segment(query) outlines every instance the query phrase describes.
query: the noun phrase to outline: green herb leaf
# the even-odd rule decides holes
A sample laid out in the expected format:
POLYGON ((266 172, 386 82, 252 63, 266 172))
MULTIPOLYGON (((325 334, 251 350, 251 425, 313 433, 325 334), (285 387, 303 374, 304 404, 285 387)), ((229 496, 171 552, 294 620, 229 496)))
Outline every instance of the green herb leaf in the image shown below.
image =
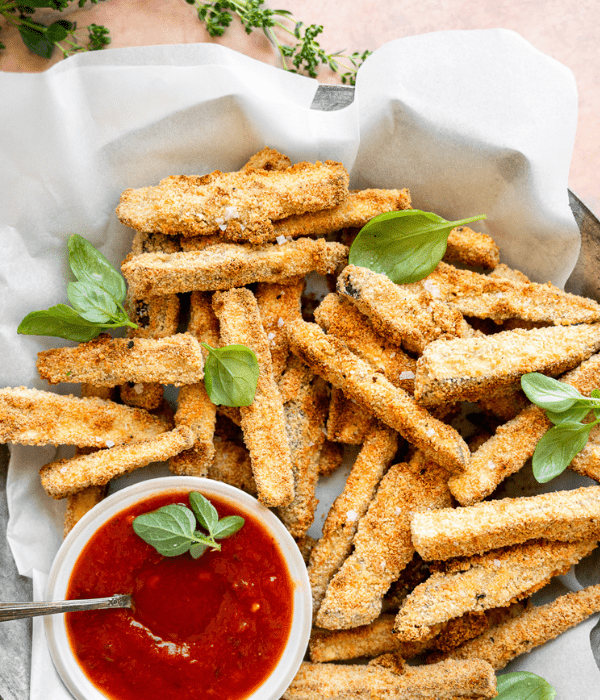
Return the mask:
POLYGON ((586 445, 593 423, 585 424, 573 422, 557 425, 544 434, 538 443, 534 452, 532 462, 534 476, 539 483, 545 483, 559 475, 565 470, 572 460, 586 445))
POLYGON ((153 547, 161 554, 168 557, 178 555, 188 551, 194 539, 194 533, 196 522, 193 514, 187 507, 177 504, 170 504, 150 513, 143 514, 135 518, 133 522, 133 528, 137 535, 153 547))
POLYGON ((584 399, 577 389, 565 383, 539 373, 535 372, 526 374, 521 377, 521 386, 528 399, 542 408, 550 410, 557 413, 562 412, 572 407, 578 399, 584 399))
POLYGON ((248 406, 253 402, 259 375, 259 367, 257 359, 253 351, 243 345, 232 345, 221 348, 213 348, 205 343, 201 343, 209 352, 204 369, 205 376, 204 381, 209 398, 215 405, 236 406, 248 406))
POLYGON ((66 28, 59 22, 55 22, 47 28, 46 36, 49 41, 53 42, 59 42, 63 40, 68 36, 68 32, 66 28))
POLYGON ((218 513, 216 509, 209 500, 204 497, 200 492, 190 492, 189 497, 190 504, 195 515, 201 525, 211 533, 219 521, 218 513))
POLYGON ((80 235, 74 233, 68 240, 69 258, 69 264, 76 278, 81 282, 88 282, 93 286, 101 288, 117 303, 122 303, 126 294, 126 285, 122 276, 99 251, 80 235))
POLYGON ((245 519, 240 516, 226 516, 217 523, 212 532, 215 539, 225 539, 241 529, 245 523, 245 519))
POLYGON ((68 284, 67 293, 69 300, 77 312, 85 319, 91 322, 106 324, 117 319, 120 314, 117 306, 113 298, 105 291, 101 288, 93 286, 86 282, 72 282, 68 284))
POLYGON ((543 678, 535 674, 527 672, 514 672, 503 674, 497 677, 497 686, 498 694, 495 700, 553 700, 556 695, 555 689, 543 678))
POLYGON ((576 403, 575 405, 563 412, 557 412, 546 410, 546 415, 551 422, 556 425, 559 425, 567 423, 580 423, 589 414, 590 410, 589 402, 581 406, 576 403))
POLYGON ((88 321, 80 316, 77 312, 67 305, 59 304, 48 309, 29 313, 21 322, 17 330, 18 334, 40 335, 64 338, 80 342, 86 342, 98 336, 103 329, 101 325, 88 321))
POLYGON ((349 255, 350 264, 364 267, 387 276, 395 283, 409 283, 423 279, 433 271, 444 255, 450 231, 455 227, 483 219, 484 215, 472 217, 451 223, 436 214, 419 210, 404 210, 384 213, 371 219, 361 230, 352 244, 349 255))
POLYGON ((205 553, 208 548, 208 545, 200 543, 196 543, 191 546, 189 551, 191 556, 195 559, 199 558, 205 553))
POLYGON ((47 59, 50 58, 54 50, 54 43, 46 37, 45 30, 46 28, 41 25, 39 31, 28 26, 22 24, 18 26, 18 30, 24 43, 28 49, 37 55, 47 59))

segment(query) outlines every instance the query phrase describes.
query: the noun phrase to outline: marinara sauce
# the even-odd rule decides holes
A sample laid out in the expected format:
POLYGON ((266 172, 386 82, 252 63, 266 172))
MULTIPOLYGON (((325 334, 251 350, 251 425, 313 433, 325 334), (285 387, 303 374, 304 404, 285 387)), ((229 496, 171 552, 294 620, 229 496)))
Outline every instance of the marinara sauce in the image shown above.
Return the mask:
POLYGON ((241 514, 246 523, 237 533, 221 541, 221 552, 206 551, 198 560, 188 554, 165 558, 133 532, 132 521, 136 516, 172 503, 189 504, 187 492, 170 492, 145 499, 114 516, 97 531, 79 556, 69 581, 67 597, 73 599, 110 596, 117 593, 133 593, 133 610, 125 609, 74 612, 66 615, 67 633, 76 658, 91 682, 112 700, 238 700, 251 694, 271 673, 281 656, 289 636, 293 611, 293 584, 283 557, 274 539, 256 518, 226 501, 211 495, 210 499, 221 517, 241 514))

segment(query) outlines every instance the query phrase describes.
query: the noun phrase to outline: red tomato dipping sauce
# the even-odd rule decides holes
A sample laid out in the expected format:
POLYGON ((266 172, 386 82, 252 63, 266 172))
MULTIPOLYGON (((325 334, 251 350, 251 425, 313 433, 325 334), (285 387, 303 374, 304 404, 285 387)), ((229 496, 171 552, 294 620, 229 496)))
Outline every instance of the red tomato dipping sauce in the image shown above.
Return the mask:
POLYGON ((134 533, 131 523, 135 517, 173 503, 189 505, 188 493, 172 491, 144 499, 111 518, 91 538, 78 558, 68 583, 67 598, 74 599, 109 596, 119 593, 133 593, 133 608, 69 613, 66 617, 67 634, 74 654, 89 680, 110 699, 118 700, 241 700, 249 695, 270 675, 282 655, 292 625, 294 585, 276 541, 257 518, 228 501, 211 495, 210 500, 221 518, 228 515, 242 515, 245 525, 229 538, 220 540, 221 552, 207 551, 197 560, 188 553, 174 557, 164 557, 134 533))

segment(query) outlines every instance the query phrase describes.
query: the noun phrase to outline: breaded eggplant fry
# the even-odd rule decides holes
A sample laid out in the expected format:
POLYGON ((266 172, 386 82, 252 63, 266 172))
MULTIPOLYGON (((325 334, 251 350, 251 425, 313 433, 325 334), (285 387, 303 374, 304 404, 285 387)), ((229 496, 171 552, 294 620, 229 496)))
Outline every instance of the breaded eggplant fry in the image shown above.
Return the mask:
POLYGON ((115 397, 115 387, 94 386, 93 384, 83 383, 81 385, 81 398, 87 398, 94 397, 102 399, 106 401, 114 401, 115 397))
POLYGON ((219 405, 217 408, 217 414, 226 417, 233 423, 237 426, 241 428, 241 416, 240 411, 238 407, 232 407, 219 405))
POLYGON ((126 299, 126 308, 132 321, 138 325, 138 329, 128 329, 128 338, 165 338, 175 334, 178 327, 180 306, 179 297, 174 294, 163 296, 151 296, 145 299, 126 299))
POLYGON ((123 475, 153 462, 165 461, 181 450, 190 448, 194 441, 194 432, 186 426, 173 430, 148 439, 95 452, 68 460, 62 459, 46 465, 40 470, 43 487, 50 496, 56 499, 61 499, 93 485, 103 485, 113 478, 123 475))
POLYGON ((163 385, 156 383, 141 383, 129 382, 119 387, 119 395, 122 402, 126 405, 145 409, 150 411, 158 407, 161 403, 164 397, 164 392, 163 385))
POLYGON ((319 458, 319 476, 328 476, 332 474, 342 465, 344 453, 343 445, 331 441, 326 439, 323 444, 319 458))
POLYGON ((146 253, 154 253, 156 252, 169 253, 179 252, 179 243, 177 239, 158 232, 152 233, 136 231, 132 243, 132 247, 131 251, 133 255, 140 255, 146 253))
POLYGON ((279 284, 259 283, 255 293, 263 326, 268 338, 272 361, 274 378, 278 380, 285 368, 289 352, 287 337, 284 330, 285 324, 291 320, 301 318, 301 298, 304 288, 305 282, 303 277, 289 280, 288 284, 279 284))
POLYGON ((207 471, 207 477, 219 481, 227 483, 255 496, 257 492, 256 485, 252 472, 252 467, 248 451, 243 445, 233 441, 219 440, 214 443, 214 457, 207 471))
POLYGON ((462 659, 477 658, 486 660, 496 670, 502 669, 513 659, 555 638, 570 628, 579 624, 593 614, 600 611, 600 584, 574 593, 567 594, 546 605, 530 607, 520 615, 492 627, 481 635, 447 654, 447 658, 462 659))
POLYGON ((248 289, 233 289, 228 292, 218 293, 213 296, 213 308, 220 323, 222 345, 244 344, 256 354, 260 370, 257 387, 253 403, 249 406, 240 407, 242 429, 245 443, 249 451, 259 499, 264 505, 271 507, 288 505, 294 497, 294 481, 290 449, 287 439, 283 403, 280 391, 273 377, 271 359, 267 336, 263 329, 256 299, 248 289))
POLYGON ((141 299, 150 296, 195 291, 225 290, 257 282, 276 283, 285 283, 314 270, 323 274, 331 274, 347 260, 348 248, 338 243, 304 238, 282 244, 254 248, 236 244, 220 243, 197 252, 185 252, 168 255, 158 253, 127 257, 121 268, 133 294, 141 299))
POLYGON ((491 319, 498 323, 514 318, 530 322, 544 322, 556 325, 568 325, 580 323, 592 323, 600 320, 600 304, 590 299, 567 293, 550 284, 525 283, 498 277, 491 277, 467 270, 462 270, 441 262, 436 268, 421 284, 436 297, 455 307, 466 316, 491 319))
POLYGON ((372 324, 377 331, 392 342, 401 345, 414 352, 421 353, 428 343, 440 338, 471 337, 474 332, 463 318, 461 313, 442 302, 435 300, 432 294, 420 285, 396 285, 385 275, 374 272, 366 268, 348 265, 339 276, 337 282, 337 292, 352 302, 364 314, 369 317, 372 324))
POLYGON ((206 235, 226 231, 231 235, 260 235, 274 230, 271 221, 297 214, 335 207, 348 197, 348 174, 341 163, 327 161, 323 163, 300 163, 280 171, 252 169, 244 173, 223 173, 216 171, 203 177, 189 176, 173 176, 163 179, 158 186, 124 190, 116 212, 121 223, 140 231, 155 231, 167 234, 206 235))
POLYGON ((396 614, 402 602, 411 591, 418 585, 428 578, 430 574, 430 566, 415 552, 412 560, 402 571, 398 579, 392 583, 384 597, 382 610, 384 613, 391 612, 396 614))
POLYGON ((279 171, 287 169, 291 166, 291 160, 286 156, 274 149, 266 147, 260 151, 250 157, 250 158, 240 170, 241 173, 246 173, 251 170, 279 171))
POLYGON ((405 659, 397 652, 391 652, 389 653, 382 654, 372 659, 368 663, 369 666, 379 666, 401 676, 405 672, 406 666, 405 659))
POLYGON ((0 443, 11 442, 28 445, 62 444, 83 447, 100 447, 110 444, 118 445, 155 436, 167 430, 165 421, 141 409, 131 408, 97 398, 77 398, 73 396, 63 396, 39 390, 20 387, 0 389, 0 443))
POLYGON ((127 382, 171 384, 178 386, 199 382, 203 377, 203 361, 201 349, 197 340, 189 334, 181 334, 159 339, 130 339, 112 338, 106 334, 101 334, 98 338, 74 347, 60 348, 39 352, 37 366, 40 376, 52 384, 63 382, 85 382, 103 386, 113 386, 127 382))
MULTIPOLYGON (((531 404, 509 422, 498 428, 495 434, 472 454, 465 469, 461 474, 453 475, 449 482, 450 489, 461 505, 471 505, 491 494, 506 477, 520 470, 532 455, 539 440, 552 426, 543 409, 531 404)), ((560 380, 575 387, 585 396, 589 396, 593 388, 600 386, 600 354, 595 354, 578 367, 562 376, 560 380)))
POLYGON ((490 277, 494 278, 507 279, 523 283, 529 283, 530 279, 525 274, 520 271, 513 269, 502 263, 499 263, 489 275, 490 277))
POLYGON ((489 552, 483 555, 450 561, 445 573, 435 573, 408 596, 399 610, 395 624, 395 632, 402 641, 417 641, 429 637, 432 627, 472 611, 479 611, 508 605, 515 600, 526 597, 546 584, 550 577, 566 573, 570 567, 591 552, 597 545, 597 541, 587 541, 568 543, 539 540, 489 552))
POLYGON ((302 663, 299 671, 289 687, 282 696, 282 700, 355 700, 359 698, 366 700, 430 700, 453 700, 457 698, 490 698, 496 695, 496 679, 492 667, 484 661, 472 659, 460 666, 458 661, 448 660, 435 665, 407 667, 405 673, 400 675, 380 666, 375 666, 302 663))
POLYGON ((195 252, 202 251, 215 245, 224 243, 223 236, 216 234, 204 236, 181 237, 179 247, 181 252, 195 252))
POLYGON ((414 375, 416 368, 416 361, 401 350, 399 346, 392 344, 375 330, 368 317, 362 314, 351 302, 337 294, 328 294, 315 311, 315 320, 327 333, 343 340, 351 351, 384 374, 391 383, 412 394, 414 390, 414 375))
POLYGON ((377 420, 372 414, 345 397, 340 389, 332 388, 327 423, 327 438, 333 442, 358 445, 363 444, 368 434, 372 431, 377 420))
POLYGON ((502 421, 508 421, 513 419, 523 410, 529 406, 529 401, 521 389, 520 383, 516 383, 501 387, 478 399, 477 404, 484 412, 492 415, 502 421))
POLYGON ((330 582, 316 619, 316 624, 327 629, 345 629, 368 624, 377 618, 381 612, 383 597, 391 584, 412 559, 415 551, 410 537, 410 515, 413 510, 447 507, 451 506, 451 497, 447 485, 448 474, 445 469, 426 459, 418 451, 409 463, 400 463, 391 467, 381 481, 376 494, 366 513, 360 520, 353 542, 354 550, 330 582))
POLYGON ((294 480, 294 497, 291 503, 278 509, 279 516, 293 537, 298 540, 305 536, 313 521, 315 511, 318 501, 314 495, 319 474, 319 462, 322 446, 325 440, 324 427, 327 414, 329 392, 326 383, 319 377, 315 377, 308 367, 302 363, 296 357, 292 357, 279 385, 283 401, 286 432, 290 449, 294 480))
POLYGON ((313 597, 313 610, 316 614, 331 578, 341 565, 350 552, 352 542, 359 520, 365 513, 385 470, 391 462, 398 448, 398 436, 395 431, 378 422, 371 434, 367 437, 346 481, 344 489, 332 505, 323 526, 323 532, 312 551, 308 571, 313 597))
POLYGON ((565 491, 558 491, 529 497, 509 498, 484 502, 468 507, 414 513, 411 522, 411 536, 416 550, 426 561, 468 556, 538 538, 571 542, 586 539, 600 539, 600 485, 565 491))
POLYGON ((449 235, 445 254, 443 259, 447 262, 457 262, 465 265, 490 269, 495 269, 499 262, 499 249, 491 237, 483 233, 477 232, 465 225, 452 229, 449 235))
POLYGON ((350 192, 345 200, 337 206, 281 219, 274 223, 272 231, 255 233, 247 230, 229 232, 229 226, 224 235, 231 240, 240 241, 247 241, 255 245, 277 240, 279 236, 296 238, 302 236, 313 236, 330 234, 343 228, 354 227, 361 228, 372 218, 382 213, 411 208, 410 192, 406 189, 398 190, 367 189, 350 192))
POLYGON ((427 404, 459 400, 475 401, 495 389, 518 381, 522 375, 531 372, 541 372, 547 375, 556 376, 575 367, 600 349, 600 324, 581 324, 573 326, 558 326, 528 330, 504 331, 490 336, 436 341, 429 344, 418 361, 415 382, 415 397, 420 401, 427 404))
POLYGON ((297 321, 288 325, 287 331, 291 349, 317 373, 336 387, 342 389, 347 397, 368 410, 383 422, 396 430, 406 439, 424 452, 437 463, 453 471, 462 470, 468 461, 469 455, 468 447, 456 430, 436 419, 414 401, 412 397, 401 389, 393 386, 388 380, 348 350, 347 346, 334 336, 326 336, 316 324, 297 321))
POLYGON ((67 505, 65 513, 63 533, 65 538, 77 522, 90 510, 104 499, 107 489, 107 484, 100 486, 91 486, 71 495, 67 497, 67 505))
POLYGON ((588 441, 582 451, 577 454, 569 465, 569 469, 575 472, 600 482, 600 428, 596 426, 591 430, 588 441))

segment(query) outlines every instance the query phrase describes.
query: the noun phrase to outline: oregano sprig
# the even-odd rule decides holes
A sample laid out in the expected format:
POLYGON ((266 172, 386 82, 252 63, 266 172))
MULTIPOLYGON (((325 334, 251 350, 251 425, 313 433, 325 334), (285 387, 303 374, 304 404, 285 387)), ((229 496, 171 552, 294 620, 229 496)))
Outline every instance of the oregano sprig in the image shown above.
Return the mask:
POLYGON ((555 689, 543 678, 535 674, 521 671, 523 672, 516 672, 506 673, 497 677, 497 688, 498 694, 495 700, 553 700, 556 695, 555 689))
POLYGON ((221 551, 221 545, 217 541, 231 536, 241 529, 246 521, 240 516, 229 516, 219 519, 218 512, 211 502, 200 493, 194 491, 189 493, 190 508, 181 504, 169 504, 154 511, 137 516, 133 521, 132 525, 135 533, 164 556, 173 557, 189 552, 192 557, 196 559, 203 555, 209 548, 213 551, 221 551), (205 533, 196 528, 198 524, 208 532, 205 533))
POLYGON ((573 459, 586 445, 592 428, 600 422, 600 390, 594 389, 591 393, 591 397, 585 397, 577 389, 570 385, 539 373, 530 373, 521 377, 521 387, 530 401, 545 410, 546 415, 553 425, 540 439, 535 449, 532 460, 533 473, 538 483, 545 483, 559 475, 565 470, 573 459))

